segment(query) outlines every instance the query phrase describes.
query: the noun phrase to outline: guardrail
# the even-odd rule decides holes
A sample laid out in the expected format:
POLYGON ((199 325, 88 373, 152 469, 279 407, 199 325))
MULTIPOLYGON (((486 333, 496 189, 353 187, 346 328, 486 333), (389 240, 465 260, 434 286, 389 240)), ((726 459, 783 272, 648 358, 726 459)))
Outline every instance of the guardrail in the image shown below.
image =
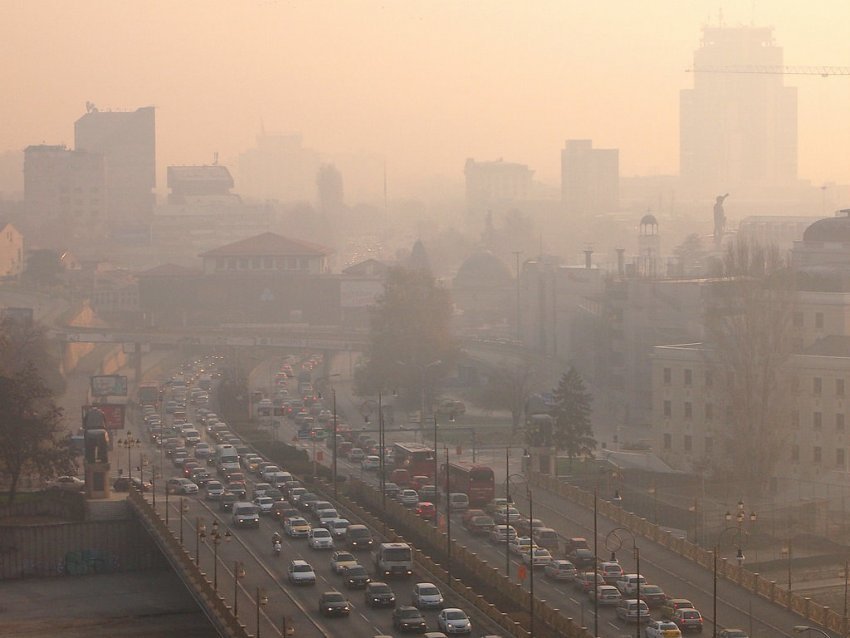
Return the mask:
MULTIPOLYGON (((721 557, 717 564, 718 576, 735 583, 761 597, 795 612, 805 619, 826 629, 845 635, 850 628, 844 616, 826 606, 777 586, 776 581, 768 580, 721 557)), ((636 534, 642 536, 707 569, 713 569, 713 553, 654 524, 605 500, 597 500, 597 513, 636 534)), ((593 494, 572 485, 564 483, 551 476, 532 472, 528 474, 529 484, 544 489, 589 509, 595 507, 593 494)))
POLYGON ((178 541, 155 511, 150 503, 136 490, 131 490, 128 499, 130 506, 148 530, 161 550, 221 635, 230 638, 250 638, 250 635, 234 615, 230 606, 226 604, 221 595, 213 589, 213 585, 207 578, 205 573, 195 564, 187 550, 178 541))
MULTIPOLYGON (((463 573, 475 588, 476 592, 456 578, 449 578, 444 566, 420 550, 416 550, 416 558, 427 570, 439 575, 445 582, 449 582, 452 590, 479 609, 500 626, 516 638, 528 638, 529 593, 465 546, 451 540, 451 560, 454 571, 463 573), (498 610, 510 610, 506 613, 498 610)), ((405 538, 416 545, 427 548, 432 555, 446 557, 446 537, 441 531, 431 525, 423 525, 421 519, 405 507, 388 498, 383 518, 403 532, 405 538)), ((543 599, 534 598, 535 638, 542 638, 546 636, 573 638, 590 638, 591 635, 585 627, 581 627, 570 617, 566 616, 543 599)), ((383 505, 380 493, 371 486, 356 479, 350 479, 346 489, 374 511, 379 511, 383 505)), ((386 523, 367 512, 379 529, 386 523)), ((360 510, 365 510, 356 503, 351 504, 360 510)))

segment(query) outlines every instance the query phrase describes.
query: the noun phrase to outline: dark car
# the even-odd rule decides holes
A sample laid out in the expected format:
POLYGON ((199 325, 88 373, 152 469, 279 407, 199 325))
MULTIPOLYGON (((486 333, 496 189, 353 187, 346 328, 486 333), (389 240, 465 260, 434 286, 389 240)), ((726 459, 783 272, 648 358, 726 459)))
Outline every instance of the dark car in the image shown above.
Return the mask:
POLYGON ((225 491, 220 497, 219 506, 222 511, 231 511, 234 503, 240 500, 237 495, 229 491, 225 491))
POLYGON ((641 599, 645 601, 650 608, 659 607, 665 603, 668 598, 663 590, 660 586, 645 584, 640 586, 640 591, 641 599))
POLYGON ((691 608, 680 608, 673 611, 669 619, 675 623, 683 634, 689 631, 703 632, 703 618, 698 610, 691 608))
POLYGON ((391 607, 395 606, 396 599, 393 592, 387 583, 381 582, 371 582, 366 587, 364 595, 366 604, 371 607, 391 607))
POLYGON ((397 630, 405 632, 419 632, 424 633, 427 629, 426 621, 419 610, 415 607, 409 606, 402 606, 395 609, 392 616, 393 623, 393 627, 397 630))
POLYGON ((314 493, 306 492, 297 497, 297 500, 293 499, 293 502, 299 510, 306 511, 309 509, 309 503, 312 503, 322 499, 314 493))
POLYGON ((244 481, 236 481, 227 484, 227 491, 233 492, 235 494, 243 501, 247 496, 247 489, 244 481))
POLYGON ((349 525, 346 531, 346 539, 348 547, 352 551, 372 548, 374 542, 371 533, 367 527, 363 525, 349 525))
POLYGON ((119 492, 128 492, 131 481, 137 490, 147 492, 151 490, 151 486, 150 482, 142 480, 136 477, 130 479, 127 477, 119 477, 113 484, 114 491, 119 492))
POLYGON ((349 602, 342 593, 334 591, 329 591, 323 593, 320 597, 318 607, 320 613, 324 616, 348 616, 351 610, 351 606, 349 602))
POLYGON ((574 564, 579 569, 592 566, 594 565, 596 559, 591 550, 582 548, 576 548, 567 555, 568 560, 574 564))
POLYGON ((493 530, 495 526, 495 523, 491 516, 484 515, 474 517, 468 522, 466 526, 470 533, 474 535, 489 535, 493 530))
POLYGON ((359 589, 364 588, 372 581, 367 571, 363 566, 358 564, 350 567, 346 567, 343 572, 343 576, 346 586, 350 589, 359 589))

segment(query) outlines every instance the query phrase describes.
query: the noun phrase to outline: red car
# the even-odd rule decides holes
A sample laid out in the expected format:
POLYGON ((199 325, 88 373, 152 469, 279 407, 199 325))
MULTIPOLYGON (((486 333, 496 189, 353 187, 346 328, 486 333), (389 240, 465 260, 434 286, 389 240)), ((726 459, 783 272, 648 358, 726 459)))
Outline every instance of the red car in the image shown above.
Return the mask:
POLYGON ((437 512, 434 504, 430 502, 425 501, 419 503, 416 510, 417 515, 426 520, 435 520, 437 512))

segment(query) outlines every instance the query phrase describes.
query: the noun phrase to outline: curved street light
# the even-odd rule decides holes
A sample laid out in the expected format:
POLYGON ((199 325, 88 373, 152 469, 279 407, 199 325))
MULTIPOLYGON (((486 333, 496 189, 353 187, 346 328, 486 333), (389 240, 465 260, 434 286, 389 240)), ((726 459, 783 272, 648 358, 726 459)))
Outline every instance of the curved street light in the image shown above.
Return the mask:
MULTIPOLYGON (((621 533, 626 534, 632 543, 632 548, 635 559, 637 579, 636 586, 637 613, 636 622, 636 638, 641 638, 641 597, 640 590, 641 586, 640 579, 641 575, 640 570, 640 553, 634 533, 629 529, 622 527, 612 529, 606 536, 605 543, 606 548, 611 552, 613 561, 616 556, 616 552, 622 547, 624 539, 620 536, 621 533)), ((595 575, 594 584, 594 595, 598 597, 598 579, 595 575)), ((594 557, 595 562, 598 557, 594 557)))
POLYGON ((115 443, 120 447, 127 449, 128 457, 128 475, 129 489, 132 490, 132 472, 131 453, 133 448, 141 445, 142 441, 138 438, 133 436, 131 432, 128 430, 124 439, 120 439, 115 443))
MULTIPOLYGON (((534 609, 534 559, 533 544, 529 546, 530 557, 529 576, 529 614, 530 618, 529 633, 530 638, 534 638, 534 622, 535 618, 534 609)), ((513 501, 510 495, 510 481, 513 477, 520 476, 526 478, 523 474, 516 473, 506 476, 506 497, 507 501, 506 518, 506 525, 510 524, 510 508, 513 501)), ((533 495, 531 490, 526 482, 526 494, 529 506, 529 530, 533 519, 533 495)), ((509 572, 510 559, 509 552, 509 535, 506 528, 506 563, 508 567, 508 577, 510 577, 509 572)))
MULTIPOLYGON (((717 558, 722 540, 725 535, 731 531, 736 532, 738 543, 737 541, 736 557, 739 567, 741 567, 745 559, 742 549, 741 542, 741 528, 739 524, 738 526, 728 526, 720 532, 717 538, 712 552, 713 556, 713 628, 712 637, 717 638, 717 562, 717 558)), ((726 521, 730 520, 731 516, 728 511, 726 514, 726 521)))
POLYGON ((803 633, 811 631, 812 632, 818 633, 827 638, 832 638, 827 632, 819 628, 814 627, 806 625, 797 625, 792 628, 797 633, 803 633))

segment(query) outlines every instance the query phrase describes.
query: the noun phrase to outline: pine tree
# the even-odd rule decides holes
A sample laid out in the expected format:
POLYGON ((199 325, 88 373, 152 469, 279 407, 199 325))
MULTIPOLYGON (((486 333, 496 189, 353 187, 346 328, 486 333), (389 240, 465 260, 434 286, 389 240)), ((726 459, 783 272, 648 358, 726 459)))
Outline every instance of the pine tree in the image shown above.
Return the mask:
POLYGON ((566 451, 571 464, 574 457, 581 455, 591 455, 596 448, 597 443, 593 435, 590 417, 592 396, 586 389, 583 379, 575 367, 571 367, 561 378, 558 386, 553 392, 556 405, 553 416, 555 420, 552 439, 556 449, 566 451))

